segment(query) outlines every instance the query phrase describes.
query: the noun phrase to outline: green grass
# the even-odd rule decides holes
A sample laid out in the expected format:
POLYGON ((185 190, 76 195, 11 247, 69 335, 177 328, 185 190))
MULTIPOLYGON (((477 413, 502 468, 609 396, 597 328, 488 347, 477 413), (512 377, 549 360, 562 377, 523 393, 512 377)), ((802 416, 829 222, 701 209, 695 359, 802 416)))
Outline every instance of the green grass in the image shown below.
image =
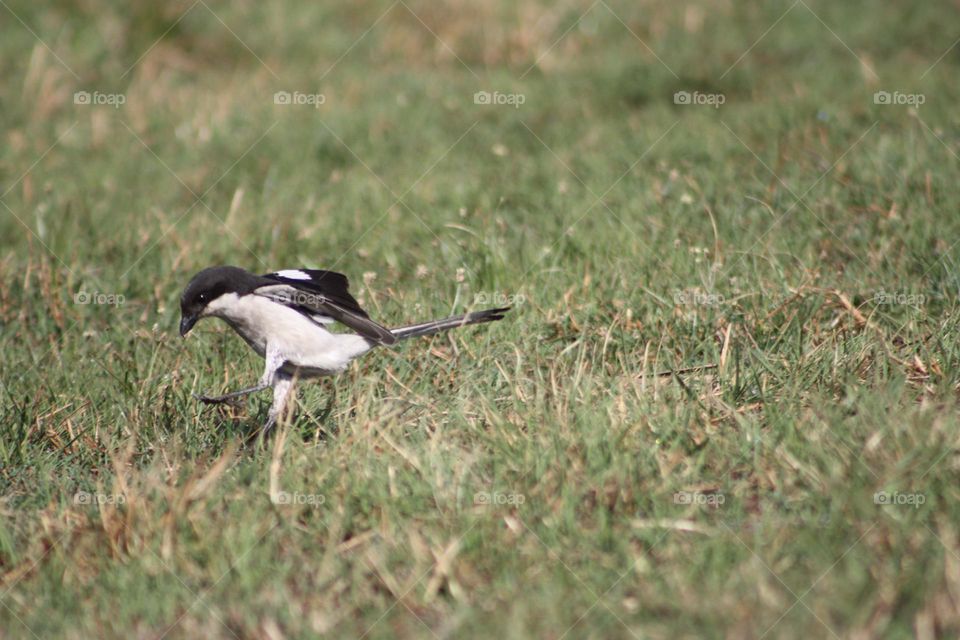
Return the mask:
POLYGON ((387 637, 572 638, 948 637, 960 633, 958 359, 960 85, 952 3, 905 6, 870 3, 554 3, 380 2, 361 7, 299 3, 32 3, 18 0, 0 7, 0 125, 0 350, 0 635, 7 637, 387 637), (205 409, 190 394, 235 389, 259 377, 261 362, 227 327, 204 322, 187 341, 176 336, 179 291, 197 269, 224 262, 260 271, 301 266, 340 269, 372 316, 395 325, 511 300, 515 308, 506 321, 369 354, 339 378, 301 385, 298 413, 264 449, 243 447, 244 436, 265 419, 268 396, 237 409, 205 409), (321 106, 274 104, 276 91, 324 95, 321 106), (120 107, 74 104, 77 91, 124 96, 120 107), (674 104, 678 91, 724 96, 720 107, 674 104), (923 106, 875 104, 876 91, 924 96, 923 106), (520 106, 474 104, 479 91, 523 96, 520 106), (654 373, 704 364, 718 367, 672 378, 654 373), (876 504, 880 491, 908 504, 876 504))

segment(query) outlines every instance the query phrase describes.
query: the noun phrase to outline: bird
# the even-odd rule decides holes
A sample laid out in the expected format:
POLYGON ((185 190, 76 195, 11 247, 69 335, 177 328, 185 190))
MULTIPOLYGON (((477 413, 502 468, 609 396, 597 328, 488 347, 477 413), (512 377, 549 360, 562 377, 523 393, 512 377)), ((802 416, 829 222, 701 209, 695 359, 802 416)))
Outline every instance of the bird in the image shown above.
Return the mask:
POLYGON ((493 308, 390 329, 372 319, 349 292, 349 280, 344 274, 329 270, 294 268, 257 275, 237 266, 213 266, 201 270, 192 277, 181 295, 179 334, 185 338, 198 321, 207 318, 219 318, 228 324, 265 362, 264 372, 256 385, 221 395, 194 395, 205 404, 234 402, 246 396, 272 388, 273 400, 259 437, 265 438, 286 410, 295 381, 335 375, 345 370, 351 361, 379 346, 392 346, 405 339, 430 335, 465 326, 501 320, 510 307, 493 308), (335 322, 353 331, 341 333, 330 331, 335 322))

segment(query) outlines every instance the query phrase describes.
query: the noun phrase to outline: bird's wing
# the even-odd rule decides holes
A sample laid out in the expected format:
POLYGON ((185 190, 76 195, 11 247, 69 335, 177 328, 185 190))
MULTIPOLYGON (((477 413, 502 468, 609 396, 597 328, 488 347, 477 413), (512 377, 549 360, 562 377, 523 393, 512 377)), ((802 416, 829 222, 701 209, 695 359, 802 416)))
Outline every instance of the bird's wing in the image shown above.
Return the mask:
POLYGON ((324 322, 327 318, 331 318, 351 328, 361 335, 377 343, 389 345, 396 342, 397 338, 389 329, 370 319, 366 313, 348 291, 348 280, 344 275, 329 271, 299 269, 279 271, 262 276, 266 281, 263 285, 257 288, 254 293, 268 298, 276 302, 295 309, 316 321, 324 322))

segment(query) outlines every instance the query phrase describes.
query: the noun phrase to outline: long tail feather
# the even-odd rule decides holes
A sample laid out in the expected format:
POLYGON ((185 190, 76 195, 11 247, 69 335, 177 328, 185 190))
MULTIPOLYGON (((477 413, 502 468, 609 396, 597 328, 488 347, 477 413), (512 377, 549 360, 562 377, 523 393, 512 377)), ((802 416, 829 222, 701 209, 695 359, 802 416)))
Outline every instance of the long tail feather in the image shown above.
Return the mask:
POLYGON ((501 320, 510 307, 504 307, 468 313, 447 318, 395 328, 390 331, 399 339, 403 339, 430 335, 456 328, 469 325, 501 320))

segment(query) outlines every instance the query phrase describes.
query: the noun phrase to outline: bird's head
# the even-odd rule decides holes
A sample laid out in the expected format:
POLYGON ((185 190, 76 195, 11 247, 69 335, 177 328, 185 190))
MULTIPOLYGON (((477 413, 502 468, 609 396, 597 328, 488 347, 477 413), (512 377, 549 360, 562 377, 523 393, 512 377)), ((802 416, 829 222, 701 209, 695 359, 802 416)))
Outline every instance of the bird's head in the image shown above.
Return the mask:
POLYGON ((217 315, 227 294, 242 295, 248 293, 256 287, 257 277, 240 268, 231 266, 208 267, 194 275, 183 292, 180 302, 181 312, 180 335, 185 336, 199 320, 205 317, 217 315))

